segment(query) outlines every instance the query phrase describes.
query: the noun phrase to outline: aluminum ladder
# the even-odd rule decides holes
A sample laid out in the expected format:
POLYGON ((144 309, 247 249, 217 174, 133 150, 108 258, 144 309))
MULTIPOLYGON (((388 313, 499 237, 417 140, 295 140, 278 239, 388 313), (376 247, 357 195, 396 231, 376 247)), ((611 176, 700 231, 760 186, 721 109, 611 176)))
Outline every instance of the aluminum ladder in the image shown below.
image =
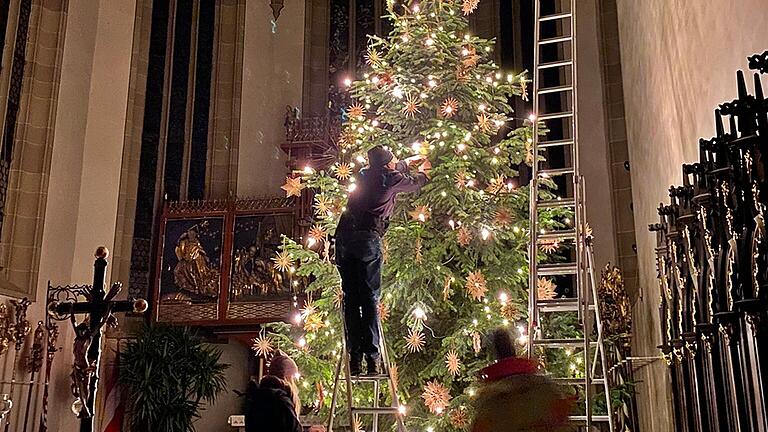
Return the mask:
POLYGON ((344 335, 346 335, 346 324, 342 318, 344 331, 342 335, 342 350, 337 363, 334 376, 334 385, 332 395, 330 412, 326 427, 327 432, 333 432, 338 392, 340 383, 344 380, 346 389, 346 404, 349 421, 349 429, 353 432, 359 432, 353 423, 360 422, 360 415, 372 415, 372 426, 369 432, 379 432, 379 416, 390 415, 394 417, 398 432, 406 432, 403 418, 406 414, 405 405, 400 405, 397 389, 397 383, 391 373, 391 366, 381 323, 379 322, 380 345, 381 359, 384 369, 381 375, 369 375, 351 376, 349 356, 344 335), (373 405, 368 407, 354 405, 353 385, 364 385, 370 383, 373 387, 373 405), (386 381, 390 399, 390 406, 381 406, 382 391, 382 385, 386 381), (342 378, 342 368, 344 373, 342 378))
POLYGON ((576 0, 535 0, 533 100, 533 113, 530 117, 533 127, 532 151, 533 157, 530 191, 529 298, 528 357, 536 357, 546 350, 582 350, 582 354, 573 354, 584 366, 584 377, 552 377, 565 385, 576 386, 583 396, 586 412, 570 416, 570 422, 589 431, 596 424, 607 425, 610 432, 614 432, 614 422, 609 390, 608 369, 597 297, 591 237, 585 219, 584 182, 579 173, 578 142, 576 19, 576 0), (580 337, 563 339, 547 337, 541 318, 564 313, 577 316, 580 337), (541 278, 551 278, 558 281, 565 280, 571 289, 571 295, 565 298, 538 299, 538 283, 541 278), (566 211, 571 217, 560 217, 563 226, 547 231, 538 224, 542 211, 566 211), (608 415, 593 415, 595 386, 602 386, 608 415), (556 248, 560 257, 567 261, 558 263, 538 262, 542 257, 541 248, 545 245, 556 248), (562 246, 569 248, 562 253, 562 246))

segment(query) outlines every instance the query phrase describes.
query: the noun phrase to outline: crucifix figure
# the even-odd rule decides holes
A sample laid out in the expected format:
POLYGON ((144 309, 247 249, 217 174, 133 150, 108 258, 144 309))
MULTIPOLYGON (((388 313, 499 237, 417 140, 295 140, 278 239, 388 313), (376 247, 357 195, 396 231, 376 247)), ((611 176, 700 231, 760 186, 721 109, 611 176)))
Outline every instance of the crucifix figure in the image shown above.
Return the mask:
POLYGON ((81 420, 80 432, 93 432, 94 408, 99 376, 99 364, 101 353, 101 338, 105 324, 116 328, 117 320, 113 313, 130 312, 141 313, 147 311, 148 303, 143 299, 113 300, 123 287, 119 282, 112 284, 109 290, 105 290, 105 279, 108 251, 106 247, 100 246, 96 251, 95 256, 93 285, 85 292, 86 302, 65 302, 51 301, 48 305, 48 313, 60 317, 69 316, 75 335, 73 351, 74 356, 72 376, 72 393, 78 398, 76 402, 79 406, 78 416, 81 420), (85 315, 85 319, 79 323, 76 318, 77 313, 85 315))

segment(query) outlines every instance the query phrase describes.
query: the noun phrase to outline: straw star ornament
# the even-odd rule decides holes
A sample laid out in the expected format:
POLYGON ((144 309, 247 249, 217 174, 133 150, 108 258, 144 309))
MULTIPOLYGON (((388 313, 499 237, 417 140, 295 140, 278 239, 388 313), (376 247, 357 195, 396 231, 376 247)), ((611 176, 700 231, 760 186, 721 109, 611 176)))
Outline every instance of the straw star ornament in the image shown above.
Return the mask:
POLYGON ((423 334, 420 330, 415 330, 409 329, 408 336, 404 337, 406 344, 407 351, 411 353, 421 352, 425 345, 425 338, 423 334))
POLYGON ((293 266, 294 263, 292 255, 287 251, 281 251, 276 257, 272 258, 274 264, 273 266, 276 270, 284 272, 290 270, 293 266))
POLYGON ((436 381, 431 381, 426 384, 422 395, 425 405, 429 408, 430 412, 437 414, 442 413, 448 405, 450 400, 450 392, 443 384, 436 381))
POLYGON ((458 376, 460 371, 461 365, 460 359, 457 352, 454 350, 450 350, 446 355, 445 363, 447 368, 449 372, 452 376, 458 376))
POLYGON ((281 188, 286 192, 286 196, 289 197, 294 196, 299 197, 301 196, 301 192, 304 188, 304 186, 301 182, 301 177, 286 177, 286 182, 281 188))
POLYGON ((471 298, 475 300, 481 300, 485 295, 488 290, 487 285, 486 279, 480 270, 473 271, 475 272, 470 272, 467 277, 466 284, 466 289, 471 298))

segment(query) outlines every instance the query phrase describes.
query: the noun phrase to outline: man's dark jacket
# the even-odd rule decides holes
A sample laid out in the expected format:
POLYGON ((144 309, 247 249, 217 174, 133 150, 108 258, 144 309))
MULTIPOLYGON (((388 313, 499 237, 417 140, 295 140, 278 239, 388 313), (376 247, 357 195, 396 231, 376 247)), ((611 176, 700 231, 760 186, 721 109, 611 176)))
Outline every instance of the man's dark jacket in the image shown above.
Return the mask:
POLYGON ((427 181, 427 176, 421 172, 410 176, 406 161, 399 161, 394 170, 385 166, 381 167, 372 167, 361 170, 355 177, 356 188, 348 195, 347 211, 341 217, 337 231, 341 232, 364 231, 374 231, 381 235, 386 231, 389 219, 394 209, 396 194, 401 193, 418 191, 427 181))
POLYGON ((244 410, 245 416, 246 432, 302 432, 303 429, 294 409, 294 405, 289 392, 284 383, 275 377, 265 376, 260 383, 251 380, 247 390, 244 410))

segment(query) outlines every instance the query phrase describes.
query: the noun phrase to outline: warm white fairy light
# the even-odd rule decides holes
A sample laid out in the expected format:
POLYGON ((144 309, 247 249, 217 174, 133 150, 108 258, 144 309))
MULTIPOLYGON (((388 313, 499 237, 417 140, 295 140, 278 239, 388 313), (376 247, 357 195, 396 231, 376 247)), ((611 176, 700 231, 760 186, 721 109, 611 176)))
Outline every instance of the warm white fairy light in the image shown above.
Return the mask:
POLYGON ((535 114, 531 113, 528 117, 528 120, 532 122, 536 120, 537 116, 535 114))
POLYGON ((421 151, 422 147, 422 143, 417 141, 412 144, 411 147, 412 150, 417 153, 421 151))
MULTIPOLYGON (((428 79, 428 86, 433 88, 436 87, 437 83, 434 79, 430 79, 429 81, 428 79)), ((450 108, 449 106, 448 108, 450 108)))
POLYGON ((460 152, 464 151, 466 149, 466 145, 463 143, 459 143, 457 146, 457 150, 460 152))
POLYGON ((434 40, 431 38, 427 38, 425 42, 425 43, 427 46, 431 46, 434 45, 434 40))
POLYGON ((393 89, 393 96, 400 99, 403 98, 403 92, 401 88, 399 87, 395 87, 397 88, 393 89))
POLYGON ((482 228, 481 232, 481 236, 483 240, 487 240, 490 236, 490 231, 486 228, 482 228))
POLYGON ((298 340, 298 345, 300 348, 304 348, 307 344, 306 338, 302 337, 298 340))
POLYGON ((353 81, 349 78, 345 78, 344 81, 344 85, 348 87, 351 86, 352 82, 353 81))
POLYGON ((503 291, 501 292, 500 292, 498 297, 501 304, 506 304, 509 298, 507 293, 503 291))
POLYGON ((364 156, 360 155, 358 155, 357 154, 356 159, 359 163, 364 164, 366 160, 364 156))
POLYGON ((311 248, 316 244, 317 240, 313 237, 309 237, 307 241, 307 246, 311 248))
POLYGON ((350 183, 347 188, 348 192, 351 193, 355 191, 357 187, 358 186, 354 183, 350 183))
POLYGON ((417 306, 413 311, 413 316, 418 320, 422 321, 426 319, 426 314, 424 310, 419 306, 417 306))
POLYGON ((454 219, 453 221, 452 219, 448 221, 449 226, 453 229, 455 229, 455 224, 454 219))
POLYGON ((293 318, 293 322, 298 325, 299 324, 301 323, 302 319, 301 314, 297 313, 298 314, 295 314, 293 318))
POLYGON ((379 124, 378 120, 374 120, 371 122, 372 126, 377 127, 379 126, 379 124))

